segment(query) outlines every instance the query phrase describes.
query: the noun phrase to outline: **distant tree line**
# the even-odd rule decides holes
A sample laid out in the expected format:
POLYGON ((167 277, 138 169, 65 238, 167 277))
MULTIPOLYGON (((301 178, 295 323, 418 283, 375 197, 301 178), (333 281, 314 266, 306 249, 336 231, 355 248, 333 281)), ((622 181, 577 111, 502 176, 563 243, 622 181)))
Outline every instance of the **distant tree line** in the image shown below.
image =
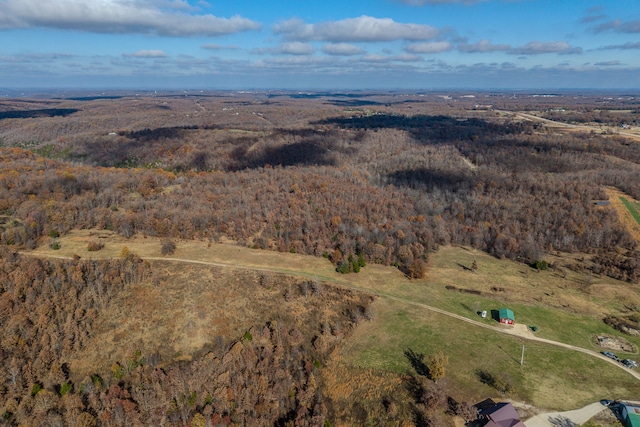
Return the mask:
POLYGON ((102 152, 94 141, 90 151, 105 156, 103 161, 122 162, 152 146, 145 160, 167 168, 102 168, 42 159, 19 149, 4 149, 0 162, 0 211, 13 218, 0 229, 0 243, 32 248, 52 230, 63 233, 75 227, 112 229, 127 237, 139 232, 158 237, 214 240, 223 235, 251 247, 323 256, 339 250, 344 258, 332 260, 338 265, 363 256, 364 261, 397 266, 411 276, 428 257, 428 253, 446 244, 470 245, 498 256, 532 263, 551 250, 605 254, 619 252, 622 256, 597 256, 597 269, 621 277, 616 271, 623 269, 628 280, 634 280, 636 243, 619 222, 613 210, 595 206, 592 201, 607 198, 601 187, 610 185, 640 199, 640 182, 637 178, 640 147, 623 139, 590 135, 560 136, 545 134, 526 124, 495 124, 474 118, 375 116, 324 120, 314 128, 278 129, 260 135, 248 132, 240 136, 203 129, 174 129, 165 133, 141 131, 131 142, 107 144, 102 152))

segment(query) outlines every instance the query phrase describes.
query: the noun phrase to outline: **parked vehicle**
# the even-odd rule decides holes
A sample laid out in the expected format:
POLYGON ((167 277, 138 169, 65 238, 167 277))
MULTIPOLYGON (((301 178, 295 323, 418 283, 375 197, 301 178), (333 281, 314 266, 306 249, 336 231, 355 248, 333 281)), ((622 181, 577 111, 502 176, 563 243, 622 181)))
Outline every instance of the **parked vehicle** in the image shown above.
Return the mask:
POLYGON ((608 351, 604 351, 600 353, 603 354, 605 356, 617 361, 620 361, 620 359, 614 354, 608 351))

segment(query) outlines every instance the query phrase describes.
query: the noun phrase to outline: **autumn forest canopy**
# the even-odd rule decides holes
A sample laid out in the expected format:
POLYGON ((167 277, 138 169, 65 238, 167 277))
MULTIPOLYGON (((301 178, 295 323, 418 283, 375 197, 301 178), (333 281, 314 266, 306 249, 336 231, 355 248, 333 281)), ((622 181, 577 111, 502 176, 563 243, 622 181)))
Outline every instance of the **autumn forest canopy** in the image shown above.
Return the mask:
POLYGON ((375 102, 382 106, 341 109, 332 99, 201 97, 58 100, 53 108, 42 109, 4 103, 5 117, 0 123, 2 143, 2 211, 16 226, 5 226, 0 239, 3 244, 32 247, 51 232, 64 233, 74 228, 111 229, 127 237, 139 232, 151 236, 214 240, 223 235, 241 244, 257 248, 337 257, 362 256, 369 262, 396 265, 408 272, 415 260, 424 260, 441 245, 469 245, 498 256, 533 262, 551 250, 597 254, 594 269, 627 280, 638 280, 634 242, 611 210, 596 207, 593 201, 607 199, 602 188, 612 186, 640 198, 640 181, 636 179, 640 147, 623 138, 580 133, 557 135, 532 122, 508 120, 493 113, 481 114, 453 101, 438 107, 435 101, 375 102), (41 111, 63 111, 43 118, 41 111))
POLYGON ((71 370, 68 361, 85 351, 100 316, 122 291, 140 283, 161 283, 174 273, 160 273, 133 253, 110 260, 39 260, 21 252, 50 244, 75 229, 109 230, 127 238, 139 235, 173 240, 228 241, 257 250, 291 252, 328 258, 340 272, 353 273, 369 263, 398 267, 408 278, 423 278, 431 255, 444 245, 462 245, 538 267, 549 253, 581 254, 564 267, 638 283, 640 276, 638 245, 613 210, 595 203, 609 198, 604 190, 610 186, 640 200, 640 144, 621 135, 579 131, 561 133, 538 122, 516 118, 510 111, 538 111, 540 116, 569 123, 635 123, 640 102, 631 96, 603 104, 601 96, 514 97, 498 94, 457 95, 373 93, 344 94, 226 93, 143 95, 123 94, 0 100, 0 322, 3 331, 0 358, 8 373, 0 388, 2 417, 9 425, 63 422, 75 425, 150 425, 165 422, 188 426, 205 419, 226 423, 278 425, 318 425, 332 410, 316 378, 318 367, 369 311, 372 298, 305 280, 238 273, 233 279, 261 292, 262 303, 271 308, 285 304, 293 314, 279 318, 256 317, 248 328, 207 344, 204 350, 177 364, 170 354, 131 354, 91 373, 71 370))

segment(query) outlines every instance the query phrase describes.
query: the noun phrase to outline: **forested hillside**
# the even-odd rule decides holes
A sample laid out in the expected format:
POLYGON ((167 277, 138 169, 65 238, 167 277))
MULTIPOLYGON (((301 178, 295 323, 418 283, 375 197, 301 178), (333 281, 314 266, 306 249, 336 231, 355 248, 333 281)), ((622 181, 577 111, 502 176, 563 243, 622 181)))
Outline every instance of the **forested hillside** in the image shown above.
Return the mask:
MULTIPOLYGON (((136 235, 169 239, 227 241, 253 248, 328 257, 341 272, 355 271, 367 262, 395 266, 412 279, 424 276, 430 255, 442 245, 467 245, 500 257, 535 265, 557 251, 581 253, 565 266, 638 283, 640 276, 638 245, 609 207, 594 204, 606 198, 607 185, 640 199, 640 145, 619 136, 574 133, 558 134, 530 121, 518 121, 490 110, 476 109, 470 99, 398 95, 348 97, 326 94, 315 96, 218 94, 209 96, 132 97, 126 96, 2 101, 0 115, 0 310, 0 363, 7 368, 0 387, 2 422, 8 425, 206 425, 320 425, 331 408, 315 375, 330 353, 369 312, 372 297, 289 277, 266 278, 243 276, 236 281, 256 298, 259 288, 265 315, 206 344, 198 351, 183 358, 142 346, 105 365, 91 364, 93 371, 75 370, 97 330, 120 294, 134 287, 158 287, 157 268, 131 253, 112 260, 38 260, 18 251, 57 244, 56 239, 74 229, 111 230, 127 238, 136 235)), ((561 101, 535 98, 522 105, 509 98, 492 99, 503 107, 524 110, 561 101)), ((239 325, 243 313, 233 313, 234 322, 239 325)))
MULTIPOLYGON (((204 425, 205 416, 214 425, 236 423, 243 425, 318 425, 324 422, 327 410, 315 376, 331 350, 347 336, 360 319, 366 318, 372 298, 323 285, 319 282, 298 281, 276 275, 257 277, 241 275, 240 292, 256 294, 255 287, 268 288, 270 296, 252 303, 264 307, 263 317, 275 315, 265 307, 285 305, 289 309, 261 324, 250 325, 243 336, 219 336, 187 359, 175 360, 167 348, 123 348, 115 351, 119 357, 91 372, 78 372, 73 366, 86 366, 87 345, 94 345, 89 354, 114 351, 91 340, 100 322, 109 321, 105 316, 119 293, 131 288, 150 286, 155 267, 133 255, 109 261, 82 260, 46 261, 23 256, 4 248, 0 258, 0 325, 3 335, 0 345, 0 360, 4 368, 0 392, 3 423, 10 425, 70 425, 75 426, 110 425, 204 425)), ((218 312, 217 318, 234 317, 236 313, 218 312)))
MULTIPOLYGON (((167 99, 152 106, 140 102, 150 115, 149 123, 170 112, 170 123, 183 116, 183 125, 151 128, 139 118, 140 111, 124 111, 117 122, 135 122, 108 135, 112 127, 83 131, 82 111, 63 117, 6 119, 1 122, 11 145, 30 146, 33 153, 9 148, 1 153, 2 208, 8 219, 1 238, 4 244, 32 247, 38 239, 76 227, 112 229, 126 236, 134 234, 191 239, 216 239, 223 235, 252 247, 330 256, 336 264, 349 257, 363 256, 368 262, 395 264, 411 275, 438 245, 466 244, 497 255, 532 263, 553 250, 617 255, 596 257, 598 271, 635 282, 638 278, 635 243, 618 222, 614 212, 594 205, 594 201, 606 198, 602 186, 612 186, 640 198, 640 182, 637 178, 640 147, 622 138, 589 134, 551 135, 534 123, 477 118, 478 112, 445 108, 458 116, 414 114, 421 104, 412 105, 413 114, 399 114, 395 104, 375 109, 344 111, 322 102, 305 100, 296 113, 289 103, 218 100, 167 99), (56 138, 40 142, 16 142, 16 130, 37 128, 40 119, 56 138), (181 116, 186 104, 200 112, 181 116)), ((95 121, 112 124, 102 106, 95 121)), ((66 103, 61 105, 91 105, 89 101, 66 103)), ((119 107, 121 100, 99 100, 119 107)))

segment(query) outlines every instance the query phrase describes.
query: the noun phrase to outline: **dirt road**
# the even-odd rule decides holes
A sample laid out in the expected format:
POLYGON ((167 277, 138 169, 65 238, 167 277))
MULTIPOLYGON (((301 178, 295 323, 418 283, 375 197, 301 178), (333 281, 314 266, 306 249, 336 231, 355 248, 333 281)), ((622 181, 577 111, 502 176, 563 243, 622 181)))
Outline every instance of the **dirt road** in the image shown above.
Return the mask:
MULTIPOLYGON (((218 262, 166 257, 147 257, 142 258, 151 261, 166 261, 225 267, 230 267, 250 270, 289 274, 323 280, 329 283, 355 290, 372 294, 409 305, 415 306, 471 324, 478 327, 492 330, 499 333, 515 336, 528 340, 547 344, 583 353, 598 358, 614 365, 640 380, 640 373, 625 366, 595 351, 539 337, 529 331, 526 325, 502 326, 494 326, 444 310, 408 299, 360 286, 356 286, 350 283, 316 275, 297 270, 290 270, 274 267, 259 267, 251 265, 244 265, 233 262, 218 262)), ((41 253, 33 254, 27 252, 23 254, 28 255, 62 259, 70 259, 70 257, 50 255, 41 253)))
MULTIPOLYGON (((543 123, 549 126, 549 127, 562 128, 569 130, 575 130, 587 132, 592 132, 601 133, 606 131, 595 126, 583 125, 577 125, 560 122, 525 113, 500 110, 493 110, 496 112, 516 117, 517 118, 528 121, 533 121, 543 123)), ((607 129, 607 131, 615 132, 613 134, 619 135, 639 141, 640 141, 640 134, 627 132, 618 131, 617 129, 607 129)))

